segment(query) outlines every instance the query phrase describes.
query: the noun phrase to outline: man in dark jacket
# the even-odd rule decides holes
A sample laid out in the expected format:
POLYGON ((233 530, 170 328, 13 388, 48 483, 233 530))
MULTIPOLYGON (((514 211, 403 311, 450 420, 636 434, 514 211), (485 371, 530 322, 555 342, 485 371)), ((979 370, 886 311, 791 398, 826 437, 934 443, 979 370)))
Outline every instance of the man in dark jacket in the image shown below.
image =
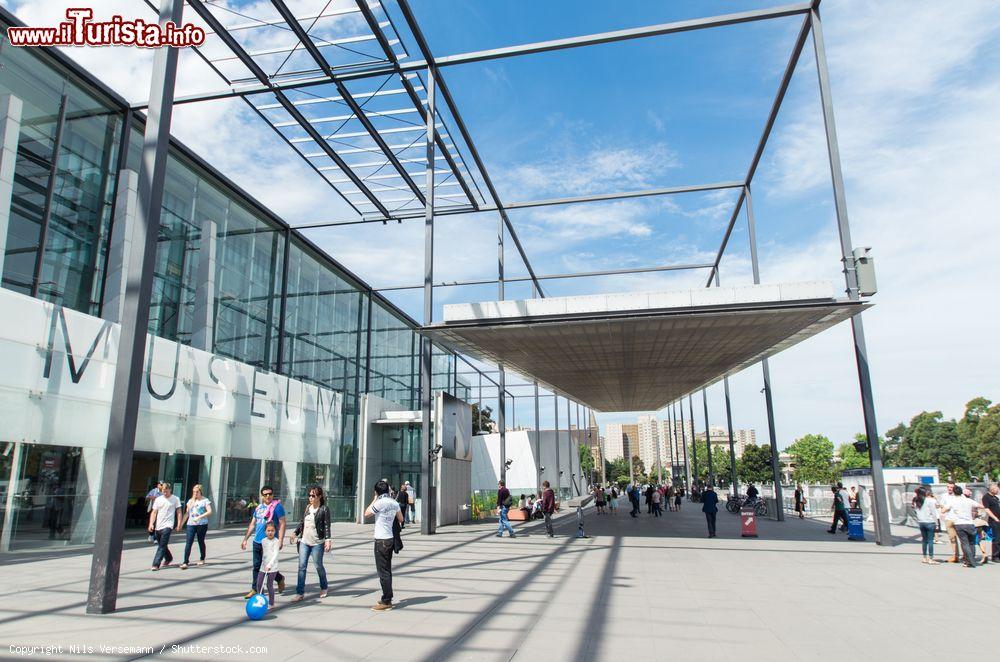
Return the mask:
POLYGON ((647 514, 652 514, 653 502, 653 496, 654 487, 650 484, 647 488, 644 494, 645 498, 645 502, 647 506, 647 514))
POLYGON ((713 487, 710 483, 705 486, 705 489, 701 497, 703 505, 702 509, 706 517, 708 529, 708 537, 712 538, 716 537, 716 518, 718 510, 718 496, 714 491, 713 487))
POLYGON ((551 539, 554 535, 551 518, 555 510, 555 500, 554 491, 552 490, 548 481, 543 481, 542 486, 543 488, 541 500, 541 508, 545 525, 546 533, 551 539))
POLYGON ((640 505, 639 498, 640 490, 638 486, 633 484, 629 488, 629 496, 632 507, 630 514, 634 519, 636 517, 640 511, 640 505))
POLYGON ((510 539, 516 537, 508 518, 508 511, 512 504, 512 497, 510 492, 505 485, 505 480, 498 481, 497 509, 499 518, 499 524, 496 537, 502 537, 504 530, 508 530, 510 539))

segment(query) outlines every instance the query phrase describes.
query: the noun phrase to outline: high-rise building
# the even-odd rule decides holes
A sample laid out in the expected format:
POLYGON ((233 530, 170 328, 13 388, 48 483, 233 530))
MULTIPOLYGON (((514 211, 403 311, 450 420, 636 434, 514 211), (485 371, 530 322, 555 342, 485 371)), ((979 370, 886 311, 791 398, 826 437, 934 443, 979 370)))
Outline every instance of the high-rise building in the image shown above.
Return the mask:
POLYGON ((605 460, 611 461, 636 455, 638 448, 638 424, 608 423, 606 427, 605 440, 605 460))
POLYGON ((672 455, 668 435, 667 423, 657 419, 655 415, 641 415, 637 421, 639 450, 638 455, 643 463, 647 473, 655 473, 658 461, 662 467, 667 467, 668 475, 672 455))

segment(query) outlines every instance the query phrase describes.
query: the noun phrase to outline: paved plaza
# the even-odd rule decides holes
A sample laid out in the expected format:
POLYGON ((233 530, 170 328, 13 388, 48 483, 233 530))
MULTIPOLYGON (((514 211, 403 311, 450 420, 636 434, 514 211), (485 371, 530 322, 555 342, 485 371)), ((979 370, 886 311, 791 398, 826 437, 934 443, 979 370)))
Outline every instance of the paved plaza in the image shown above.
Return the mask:
MULTIPOLYGON (((484 660, 769 660, 928 659, 977 653, 975 618, 993 608, 1000 572, 993 566, 970 570, 955 565, 923 566, 915 530, 896 527, 897 544, 891 548, 829 536, 818 521, 761 522, 759 539, 739 538, 738 516, 719 513, 719 538, 707 539, 698 505, 686 503, 681 513, 665 513, 663 518, 598 515, 587 508, 587 539, 575 539, 576 521, 572 513, 559 517, 556 538, 548 539, 538 524, 518 526, 518 539, 495 539, 490 522, 448 527, 430 539, 409 528, 404 532, 405 548, 395 561, 396 609, 382 614, 370 611, 378 595, 368 526, 335 524, 335 549, 327 558, 331 594, 319 602, 315 574, 310 572, 305 602, 290 606, 296 565, 293 548, 285 548, 281 568, 291 579, 273 614, 259 623, 246 620, 241 596, 248 588, 250 554, 239 550, 239 531, 212 532, 209 537, 209 564, 184 571, 173 567, 154 573, 147 570, 154 548, 137 540, 126 545, 117 614, 102 616, 84 614, 90 554, 43 558, 8 555, 0 566, 0 581, 8 589, 0 607, 2 659, 24 659, 8 645, 64 647, 45 659, 79 659, 69 647, 91 647, 94 659, 138 659, 144 651, 100 649, 104 646, 146 647, 155 656, 183 659, 484 660)), ((184 544, 172 546, 178 558, 184 544)))

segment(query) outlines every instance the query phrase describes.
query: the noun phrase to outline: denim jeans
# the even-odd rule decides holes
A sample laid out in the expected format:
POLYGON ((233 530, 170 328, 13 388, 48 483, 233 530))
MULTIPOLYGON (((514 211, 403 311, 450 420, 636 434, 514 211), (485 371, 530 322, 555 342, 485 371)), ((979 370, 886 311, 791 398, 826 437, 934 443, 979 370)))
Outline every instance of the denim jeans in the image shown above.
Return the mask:
MULTIPOLYGON (((253 565, 251 587, 253 590, 257 590, 257 584, 258 574, 262 565, 263 553, 262 544, 257 542, 253 542, 253 565)), ((273 578, 279 582, 284 582, 284 576, 278 571, 273 578)))
POLYGON ((393 539, 376 539, 374 542, 374 553, 376 568, 379 579, 382 592, 380 602, 384 604, 391 604, 393 596, 392 581, 392 573, 393 539))
POLYGON ((319 579, 320 589, 325 591, 328 587, 327 576, 323 563, 323 559, 325 550, 323 542, 311 546, 304 543, 300 542, 298 551, 299 555, 298 576, 297 575, 296 593, 299 595, 304 595, 305 583, 309 559, 312 557, 319 579))
POLYGON ((157 542, 157 548, 153 558, 152 567, 159 567, 163 561, 168 564, 173 562, 173 557, 168 547, 170 536, 173 530, 171 527, 156 530, 154 534, 157 542))
POLYGON ((196 525, 186 525, 186 539, 183 563, 188 565, 190 558, 190 553, 195 539, 197 539, 199 547, 201 561, 205 561, 206 553, 205 537, 208 527, 207 523, 196 525))
POLYGON ((934 540, 934 536, 936 525, 934 522, 926 523, 922 522, 918 524, 922 537, 922 553, 924 557, 933 558, 934 540))
POLYGON ((499 523, 497 532, 497 536, 502 536, 504 530, 509 531, 509 536, 515 536, 514 531, 508 519, 508 507, 504 506, 499 506, 499 523))

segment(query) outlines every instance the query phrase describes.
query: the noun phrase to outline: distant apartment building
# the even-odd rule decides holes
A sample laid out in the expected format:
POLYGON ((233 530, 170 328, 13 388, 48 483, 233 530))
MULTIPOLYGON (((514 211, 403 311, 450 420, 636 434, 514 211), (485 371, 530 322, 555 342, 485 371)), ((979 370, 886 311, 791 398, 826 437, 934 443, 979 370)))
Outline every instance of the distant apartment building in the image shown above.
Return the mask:
POLYGON ((635 455, 638 448, 638 424, 607 423, 605 437, 605 458, 608 462, 623 458, 627 458, 631 455, 635 455))
MULTIPOLYGON (((733 439, 734 443, 734 449, 737 460, 741 457, 747 445, 756 443, 755 429, 734 429, 733 439)), ((710 441, 712 446, 713 453, 721 448, 728 454, 729 437, 727 428, 713 425, 709 427, 710 441)), ((696 440, 704 440, 705 436, 704 431, 696 433, 696 440)))

